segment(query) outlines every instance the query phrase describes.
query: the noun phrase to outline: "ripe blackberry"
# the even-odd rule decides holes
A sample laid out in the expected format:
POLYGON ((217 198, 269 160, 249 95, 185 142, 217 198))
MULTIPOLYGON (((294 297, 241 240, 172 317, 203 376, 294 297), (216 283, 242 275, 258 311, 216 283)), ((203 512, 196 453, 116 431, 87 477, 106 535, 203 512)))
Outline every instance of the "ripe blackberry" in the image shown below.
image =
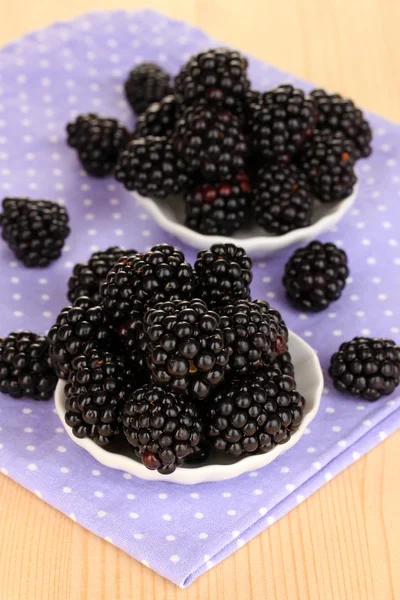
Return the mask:
POLYGON ((68 124, 67 129, 68 137, 67 141, 69 145, 77 150, 80 161, 85 170, 89 175, 97 177, 103 177, 112 173, 117 162, 118 157, 120 153, 127 145, 130 137, 128 130, 115 119, 99 117, 97 114, 92 113, 90 114, 80 115, 75 121, 68 124))
POLYGON ((125 91, 127 99, 136 114, 140 115, 153 103, 158 102, 171 93, 170 76, 166 71, 156 64, 152 62, 143 62, 134 68, 129 74, 128 78, 125 83, 125 91))
POLYGON ((352 100, 344 98, 338 94, 330 94, 321 89, 314 89, 310 95, 316 104, 318 112, 318 121, 317 128, 321 130, 328 130, 332 132, 338 131, 343 133, 345 137, 353 142, 356 148, 356 159, 368 157, 372 151, 371 145, 372 135, 371 127, 360 109, 354 105, 352 100))
POLYGON ((338 248, 332 243, 323 244, 318 241, 313 241, 305 247, 296 250, 285 265, 285 270, 283 281, 288 298, 296 305, 303 309, 317 311, 326 309, 332 301, 339 299, 345 286, 349 271, 347 264, 347 255, 343 250, 338 248))
POLYGON ((211 309, 231 304, 237 300, 251 300, 250 285, 252 278, 252 261, 243 248, 230 244, 214 244, 207 250, 199 251, 194 267, 196 275, 196 296, 204 300, 211 309))
POLYGON ((49 346, 46 336, 40 335, 27 331, 10 333, 6 338, 0 338, 0 392, 7 394, 14 398, 27 397, 36 400, 49 400, 52 396, 58 379, 49 364, 49 346))
POLYGON ((157 244, 148 252, 121 258, 109 272, 106 279, 101 285, 100 290, 103 297, 103 303, 105 310, 113 320, 121 323, 129 319, 132 309, 140 310, 139 303, 142 303, 144 308, 169 300, 187 299, 191 298, 194 286, 193 270, 181 251, 168 244, 157 244))
POLYGON ((351 341, 340 344, 339 351, 333 354, 330 365, 329 374, 333 381, 335 388, 342 392, 346 392, 369 401, 377 401, 381 396, 391 394, 400 382, 400 348, 393 340, 376 338, 356 337, 351 341))
POLYGON ((277 368, 279 368, 282 374, 290 376, 294 378, 295 374, 294 366, 292 360, 291 354, 287 351, 277 357, 274 363, 277 368))
POLYGON ((296 389, 296 384, 294 379, 277 371, 272 378, 264 381, 249 379, 236 382, 230 382, 218 389, 207 405, 208 414, 206 434, 215 450, 227 453, 237 457, 253 454, 267 453, 274 448, 276 444, 283 444, 289 441, 292 433, 297 430, 302 420, 305 400, 296 389))
POLYGON ((114 338, 111 327, 107 322, 103 307, 97 306, 89 297, 79 297, 72 306, 64 307, 58 316, 56 322, 50 329, 48 333, 48 338, 50 345, 49 353, 52 366, 60 378, 67 379, 70 374, 72 358, 98 348, 109 349, 114 342, 114 338))
POLYGON ((182 465, 186 459, 200 443, 202 435, 202 424, 195 406, 186 397, 167 387, 161 387, 156 384, 144 386, 132 392, 123 406, 123 415, 122 420, 124 433, 127 440, 134 448, 136 454, 147 468, 166 475, 173 473, 177 467, 182 465))
POLYGON ((163 98, 160 102, 156 102, 150 105, 141 115, 136 122, 134 134, 134 138, 143 138, 151 136, 156 137, 171 137, 173 131, 176 123, 178 110, 176 99, 172 94, 163 98))
POLYGON ((246 58, 238 52, 224 48, 216 48, 201 53, 192 57, 183 67, 175 79, 175 92, 180 102, 186 107, 198 105, 226 109, 240 116, 243 111, 247 93, 250 85, 247 76, 247 69, 248 63, 246 58))
POLYGON ((306 175, 312 191, 316 198, 323 202, 332 202, 344 199, 351 194, 357 179, 354 171, 355 157, 355 147, 351 140, 346 139, 341 133, 330 134, 317 132, 310 139, 308 143, 304 146, 303 151, 298 157, 298 166, 306 175))
POLYGON ((149 339, 149 366, 154 380, 159 384, 168 385, 178 392, 188 392, 190 396, 202 399, 207 396, 211 389, 222 381, 229 356, 219 324, 219 318, 218 314, 208 309, 207 305, 200 299, 195 299, 190 301, 177 301, 160 303, 146 312, 144 319, 144 330, 149 339))
POLYGON ((74 435, 78 438, 91 438, 100 446, 107 446, 111 439, 119 433, 122 406, 131 388, 128 383, 126 361, 122 358, 106 352, 95 349, 85 355, 78 355, 72 360, 71 369, 65 391, 65 421, 72 429, 74 435))
POLYGON ((305 174, 301 172, 292 164, 286 165, 276 164, 262 167, 257 173, 253 198, 253 206, 256 222, 270 233, 281 235, 295 229, 308 226, 311 222, 313 198, 305 174))
POLYGON ((287 351, 287 328, 278 312, 270 308, 269 303, 262 301, 253 302, 240 299, 231 305, 220 308, 220 327, 223 331, 225 344, 228 348, 230 355, 228 368, 226 370, 230 377, 236 378, 241 377, 253 372, 262 367, 271 363, 279 355, 287 351))
POLYGON ((265 159, 274 161, 289 162, 302 146, 307 138, 311 135, 316 125, 317 115, 316 107, 313 100, 306 97, 302 91, 290 85, 282 85, 263 94, 261 104, 253 105, 249 120, 249 131, 255 153, 261 154, 265 159))
POLYGON ((124 250, 117 246, 113 246, 104 251, 98 251, 93 253, 88 261, 84 263, 79 263, 74 266, 73 273, 68 282, 68 299, 73 303, 79 296, 87 296, 96 304, 100 304, 102 299, 100 292, 100 285, 105 279, 108 272, 122 256, 129 256, 138 252, 135 250, 124 250))
POLYGON ((115 173, 116 179, 124 185, 126 189, 135 191, 143 195, 162 199, 169 195, 179 193, 187 186, 188 178, 184 170, 182 162, 176 157, 172 146, 165 137, 149 137, 132 140, 124 151, 120 154, 115 173))
POLYGON ((207 107, 188 107, 177 122, 173 142, 176 153, 185 165, 188 173, 197 174, 206 182, 233 180, 236 173, 244 170, 248 148, 239 119, 231 113, 226 111, 214 111, 207 107))
POLYGON ((184 198, 186 213, 186 226, 194 230, 207 235, 219 235, 230 236, 241 227, 246 219, 251 197, 251 190, 248 178, 245 173, 239 173, 233 181, 196 185, 186 193, 184 198))
POLYGON ((44 267, 60 257, 65 240, 70 232, 68 225, 69 216, 65 208, 54 202, 43 200, 32 200, 25 198, 5 198, 2 203, 3 211, 0 217, 0 225, 2 229, 2 237, 18 259, 28 267, 44 267))
POLYGON ((129 316, 126 317, 122 323, 120 323, 117 329, 118 338, 123 347, 125 356, 129 359, 132 365, 137 369, 143 370, 147 368, 147 351, 148 339, 144 332, 143 326, 144 308, 144 304, 139 300, 135 300, 131 299, 130 304, 129 316))

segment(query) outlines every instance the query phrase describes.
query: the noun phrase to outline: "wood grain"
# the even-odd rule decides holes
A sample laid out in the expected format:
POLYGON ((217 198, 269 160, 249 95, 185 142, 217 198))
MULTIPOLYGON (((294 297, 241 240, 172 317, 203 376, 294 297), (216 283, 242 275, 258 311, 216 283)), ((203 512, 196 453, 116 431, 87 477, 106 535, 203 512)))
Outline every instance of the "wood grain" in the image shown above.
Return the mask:
MULTIPOLYGON (((400 470, 398 464, 400 436, 397 432, 271 527, 183 591, 111 545, 85 530, 6 477, 0 475, 0 600, 143 600, 298 600, 392 600, 400 598, 400 514, 397 495, 400 491, 400 470)), ((67 2, 14 0, 6 3, 2 0, 0 30, 0 44, 53 21, 70 18, 90 9, 152 7, 205 28, 213 36, 319 84, 348 95, 367 108, 400 121, 400 105, 398 96, 400 53, 398 38, 400 7, 398 0, 279 0, 154 0, 146 3, 133 0, 71 0, 67 2)))

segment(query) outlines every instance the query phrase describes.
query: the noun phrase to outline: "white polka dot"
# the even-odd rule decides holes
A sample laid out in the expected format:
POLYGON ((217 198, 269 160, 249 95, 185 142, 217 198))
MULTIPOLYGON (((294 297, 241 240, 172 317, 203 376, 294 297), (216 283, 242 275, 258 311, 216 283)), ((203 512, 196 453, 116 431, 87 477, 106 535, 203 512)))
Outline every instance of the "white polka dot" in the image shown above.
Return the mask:
POLYGON ((42 494, 39 490, 35 490, 34 493, 38 498, 42 499, 42 494))
POLYGON ((290 468, 286 466, 282 466, 284 467, 281 467, 280 472, 285 474, 290 472, 290 468))
POLYGON ((335 413, 335 409, 332 407, 328 407, 324 410, 328 413, 331 414, 335 413))
POLYGON ((150 565, 148 561, 144 559, 142 560, 141 561, 141 562, 144 566, 149 567, 150 565))
POLYGON ((384 440, 388 437, 387 436, 386 432, 382 431, 380 431, 379 434, 379 438, 380 440, 384 440))
POLYGON ((267 513, 268 512, 266 507, 261 507, 258 511, 261 516, 265 516, 267 513))
POLYGON ((64 488, 63 486, 63 492, 68 494, 72 492, 70 491, 72 491, 70 487, 65 486, 64 488))
POLYGON ((357 460, 359 459, 361 455, 356 451, 353 451, 352 455, 353 459, 353 460, 357 460))
POLYGON ((139 518, 139 514, 135 512, 130 512, 129 514, 130 518, 135 519, 139 518))
POLYGON ((300 494, 297 494, 296 496, 296 500, 299 504, 300 503, 304 500, 304 495, 300 494))
POLYGON ((131 493, 129 493, 128 492, 127 497, 129 500, 133 500, 135 499, 135 495, 131 493))
POLYGON ((35 446, 31 445, 29 445, 26 447, 26 451, 27 450, 32 452, 36 450, 35 446))
POLYGON ((314 453, 316 451, 315 447, 308 447, 307 449, 307 453, 314 453))
POLYGON ((25 408, 22 410, 23 414, 31 414, 32 412, 33 411, 29 408, 25 408))
POLYGON ((141 540, 143 538, 143 534, 138 533, 134 533, 136 534, 133 534, 134 539, 139 540, 141 540))
POLYGON ((346 447, 347 445, 347 441, 345 440, 339 440, 337 443, 338 446, 342 447, 346 447))
POLYGON ((329 313, 328 314, 328 318, 334 319, 337 316, 336 313, 331 312, 329 313))
POLYGON ((111 544, 113 544, 113 541, 111 537, 107 536, 104 537, 105 541, 106 541, 111 544))
POLYGON ((77 521, 76 517, 74 513, 70 513, 69 516, 70 519, 75 522, 77 521))
POLYGON ((331 473, 330 472, 326 472, 324 476, 326 481, 330 481, 332 478, 333 477, 331 473))
POLYGON ((208 538, 208 534, 204 532, 203 532, 201 533, 200 533, 198 537, 200 538, 198 539, 206 539, 208 538))
POLYGON ((128 473, 123 473, 123 478, 128 480, 132 479, 132 475, 128 473))
POLYGON ((105 517, 107 515, 106 511, 102 510, 100 510, 97 512, 97 516, 101 518, 105 517))
POLYGON ((173 563, 179 562, 180 558, 178 555, 175 554, 170 557, 170 561, 175 562, 173 563))
POLYGON ((364 420, 362 423, 363 425, 368 427, 372 425, 371 421, 368 419, 364 420))
POLYGON ((339 336, 343 334, 344 333, 340 330, 333 330, 333 332, 332 332, 334 336, 339 336))
POLYGON ((231 516, 237 515, 236 514, 236 510, 231 509, 227 511, 227 514, 231 516))
POLYGON ((261 495, 263 494, 263 490, 259 489, 255 489, 253 492, 254 495, 261 495))
POLYGON ((162 519, 166 521, 171 521, 172 519, 171 515, 167 514, 163 514, 165 515, 162 515, 162 519))
POLYGON ((104 494, 102 493, 104 492, 99 491, 95 491, 94 494, 96 497, 101 498, 102 498, 104 494))
POLYGON ((312 465, 316 470, 320 470, 322 467, 321 463, 317 461, 315 462, 313 462, 312 465))
POLYGON ((251 471, 253 472, 249 472, 249 477, 256 477, 258 476, 258 472, 256 471, 251 471))
POLYGON ((66 448, 63 446, 59 446, 58 445, 57 450, 60 453, 64 453, 66 452, 66 448))
POLYGON ((303 334, 306 337, 312 337, 313 334, 312 331, 306 330, 308 331, 304 331, 303 334))
POLYGON ((0 470, 0 472, 4 475, 8 475, 8 470, 5 468, 3 466, 0 470))
POLYGON ((37 465, 35 464, 29 464, 28 467, 29 470, 32 471, 36 471, 37 469, 37 465))
POLYGON ((167 535, 166 538, 167 541, 175 541, 176 539, 177 538, 173 535, 167 535))
POLYGON ((160 493, 158 496, 159 499, 163 500, 167 498, 168 497, 166 493, 160 493))
POLYGON ((286 484, 285 487, 287 491, 292 492, 295 488, 296 487, 292 484, 286 484))
POLYGON ((100 471, 95 469, 96 470, 92 470, 92 472, 91 472, 93 476, 99 476, 101 475, 100 471))
POLYGON ((65 467, 61 467, 60 470, 61 472, 65 474, 68 473, 69 473, 69 468, 65 467))
POLYGON ((34 430, 32 428, 28 427, 26 428, 24 428, 24 432, 27 433, 32 433, 34 430))
POLYGON ((204 516, 204 514, 200 512, 196 512, 194 516, 195 516, 196 519, 202 519, 204 516))
POLYGON ((231 493, 229 492, 223 492, 222 495, 223 497, 227 498, 231 497, 231 493))
POLYGON ((192 493, 190 494, 191 498, 196 499, 198 499, 200 497, 198 493, 192 493))
POLYGON ((356 405, 356 410, 361 411, 365 410, 365 406, 363 405, 356 405))

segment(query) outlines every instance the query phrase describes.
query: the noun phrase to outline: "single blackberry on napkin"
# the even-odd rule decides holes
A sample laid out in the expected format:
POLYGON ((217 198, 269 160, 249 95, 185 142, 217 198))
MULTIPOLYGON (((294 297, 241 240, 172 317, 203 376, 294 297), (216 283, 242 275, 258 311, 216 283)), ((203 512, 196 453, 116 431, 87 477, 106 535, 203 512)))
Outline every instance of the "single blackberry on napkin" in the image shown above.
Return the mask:
POLYGON ((44 267, 60 257, 65 240, 70 232, 68 224, 69 217, 65 208, 54 202, 46 200, 31 200, 27 198, 5 198, 2 203, 3 212, 0 216, 0 225, 2 229, 2 237, 14 253, 18 260, 22 261, 27 267, 44 267))
POLYGON ((133 447, 136 454, 147 468, 166 475, 173 473, 177 467, 182 465, 187 457, 197 450, 202 437, 202 424, 195 405, 187 397, 180 394, 168 387, 162 387, 156 384, 144 386, 132 392, 124 403, 122 417, 123 430, 126 438, 133 447))
POLYGON ((279 235, 285 234, 292 230, 310 225, 312 214, 313 196, 305 174, 298 169, 292 164, 286 165, 276 164, 263 166, 257 173, 255 178, 252 207, 254 212, 256 222, 268 232, 279 235))
POLYGON ((122 256, 129 256, 138 252, 132 249, 128 250, 124 250, 116 245, 103 251, 97 251, 93 253, 88 261, 83 263, 77 263, 74 267, 72 276, 68 279, 68 299, 73 303, 79 296, 87 296, 97 304, 100 304, 102 297, 100 293, 100 285, 105 279, 109 271, 122 256))
POLYGON ((135 138, 143 138, 151 136, 156 137, 165 137, 169 138, 172 134, 176 123, 178 111, 177 101, 173 95, 167 95, 160 102, 156 102, 150 105, 146 110, 136 121, 134 135, 135 138))
POLYGON ((252 105, 249 118, 248 127, 253 149, 256 154, 260 154, 263 158, 271 161, 290 162, 295 154, 299 151, 306 140, 311 135, 315 128, 317 119, 317 110, 313 100, 305 96, 304 92, 290 85, 283 85, 263 93, 261 103, 252 105))
POLYGON ((354 143, 356 150, 356 158, 364 158, 369 156, 372 151, 371 145, 372 135, 371 127, 360 109, 356 106, 352 100, 344 98, 338 94, 330 94, 324 90, 320 89, 315 89, 309 94, 317 106, 318 114, 317 130, 328 130, 332 132, 338 131, 343 133, 345 137, 354 143))
POLYGON ((99 177, 103 177, 112 173, 117 162, 118 157, 121 152, 126 146, 131 136, 127 129, 115 119, 111 118, 103 118, 93 113, 81 115, 75 120, 67 125, 68 145, 77 150, 79 159, 86 172, 92 176, 99 177))
POLYGON ((206 435, 215 450, 239 457, 251 454, 259 454, 266 453, 273 449, 276 444, 283 444, 290 440, 292 432, 297 430, 302 420, 305 400, 297 390, 295 380, 291 377, 284 375, 277 370, 275 374, 265 380, 250 378, 224 384, 214 393, 207 404, 206 435))
POLYGON ((349 272, 346 253, 332 243, 324 244, 315 240, 306 246, 295 251, 285 266, 283 281, 287 296, 293 303, 303 309, 317 311, 326 309, 331 302, 339 299, 344 288, 349 272))
POLYGON ((104 309, 96 305, 89 297, 78 297, 72 306, 64 307, 58 316, 55 323, 48 332, 48 338, 50 345, 49 353, 52 366, 60 378, 68 379, 73 358, 99 348, 108 349, 112 348, 115 342, 115 335, 111 326, 107 321, 104 309))
POLYGON ((331 358, 329 373, 337 390, 348 393, 369 401, 375 401, 383 396, 391 394, 400 382, 400 347, 392 340, 375 338, 355 337, 352 341, 342 343, 338 350, 331 358))
POLYGON ((143 195, 161 199, 184 190, 188 184, 188 180, 183 163, 175 154, 173 147, 166 137, 148 137, 132 140, 120 155, 115 172, 116 179, 124 185, 126 189, 137 192, 143 195))
POLYGON ((205 301, 210 308, 214 308, 230 304, 241 299, 247 300, 251 299, 250 286, 252 279, 252 260, 246 253, 244 249, 233 244, 214 244, 207 250, 200 251, 194 266, 196 281, 195 295, 205 301))
POLYGON ((224 335, 219 326, 219 314, 208 309, 207 305, 200 299, 187 301, 176 300, 172 302, 163 302, 148 310, 144 317, 144 330, 149 340, 149 365, 153 379, 159 384, 166 385, 179 392, 188 392, 189 396, 202 400, 209 394, 210 390, 222 381, 229 356, 229 352, 224 342, 224 335))
POLYGON ((130 71, 129 75, 125 83, 125 91, 127 99, 136 114, 140 115, 153 103, 158 102, 171 93, 170 75, 164 69, 152 62, 143 62, 130 71))
POLYGON ((57 378, 49 363, 49 345, 46 336, 40 335, 28 331, 12 332, 6 338, 0 338, 0 391, 15 398, 27 397, 36 400, 48 400, 52 397, 57 382, 57 378))
POLYGON ((243 113, 247 93, 250 85, 247 75, 248 60, 237 51, 224 48, 215 48, 200 53, 192 57, 182 68, 175 79, 175 93, 180 102, 186 107, 199 105, 228 110, 239 116, 243 113))
POLYGON ((206 106, 194 106, 186 109, 178 120, 172 140, 176 153, 185 166, 188 173, 196 175, 202 178, 203 182, 215 182, 232 180, 238 172, 245 170, 248 145, 243 132, 241 122, 233 113, 226 111, 215 111, 206 106))

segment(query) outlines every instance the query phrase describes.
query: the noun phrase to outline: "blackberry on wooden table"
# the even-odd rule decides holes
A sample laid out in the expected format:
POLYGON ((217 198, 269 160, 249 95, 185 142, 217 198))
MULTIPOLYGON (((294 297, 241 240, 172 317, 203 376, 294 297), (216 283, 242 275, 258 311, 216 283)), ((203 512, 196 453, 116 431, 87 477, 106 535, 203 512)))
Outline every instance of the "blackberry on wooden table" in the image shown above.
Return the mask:
POLYGON ((150 105, 146 110, 136 121, 134 135, 135 138, 143 138, 151 136, 156 137, 170 137, 174 129, 176 123, 178 111, 177 101, 172 94, 163 98, 160 102, 156 102, 150 105))
POLYGON ((158 65, 152 62, 143 62, 137 66, 130 72, 125 84, 125 93, 129 103, 137 115, 141 114, 153 103, 158 102, 171 93, 170 75, 162 68, 158 65))

